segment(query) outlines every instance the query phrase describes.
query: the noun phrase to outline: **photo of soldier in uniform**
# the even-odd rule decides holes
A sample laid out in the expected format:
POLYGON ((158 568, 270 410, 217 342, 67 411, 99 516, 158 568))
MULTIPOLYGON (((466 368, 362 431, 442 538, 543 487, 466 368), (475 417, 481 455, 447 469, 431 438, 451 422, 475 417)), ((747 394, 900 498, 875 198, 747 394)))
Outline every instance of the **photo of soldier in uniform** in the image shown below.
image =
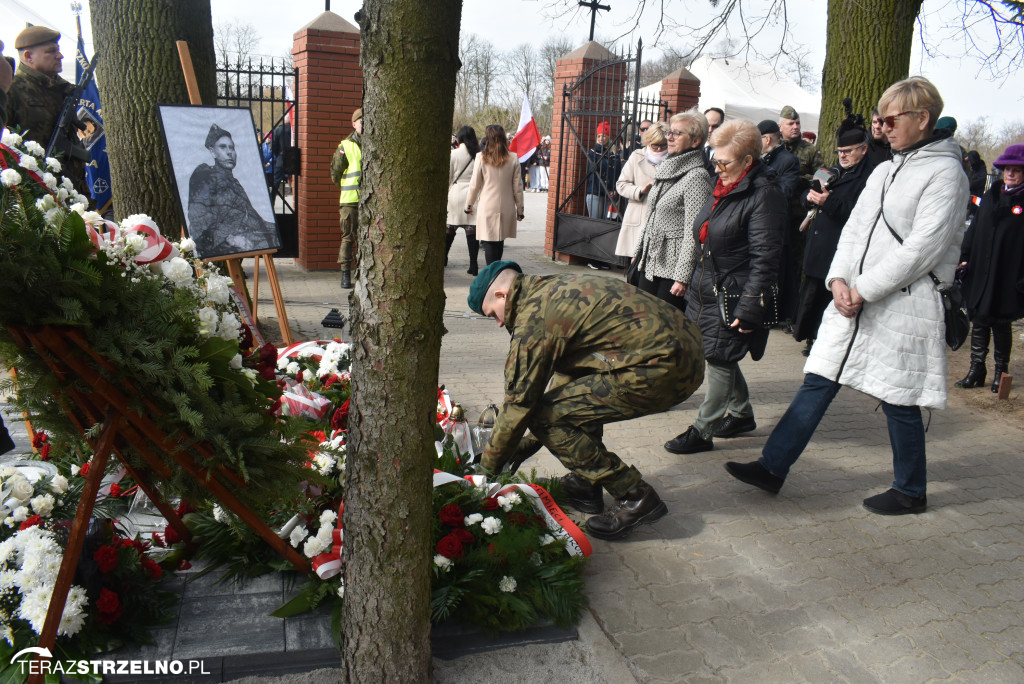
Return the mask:
POLYGON ((216 107, 159 105, 158 109, 174 176, 181 210, 189 236, 195 241, 198 256, 208 260, 246 253, 278 250, 281 243, 264 177, 261 157, 252 114, 248 109, 216 107))

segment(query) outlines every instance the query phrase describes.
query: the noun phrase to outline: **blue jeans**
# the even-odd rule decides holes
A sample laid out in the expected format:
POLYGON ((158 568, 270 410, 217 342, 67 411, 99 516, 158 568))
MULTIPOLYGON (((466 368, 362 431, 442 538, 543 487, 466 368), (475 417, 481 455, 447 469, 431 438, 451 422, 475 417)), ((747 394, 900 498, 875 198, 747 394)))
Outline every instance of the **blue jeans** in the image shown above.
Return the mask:
POLYGON ((589 218, 606 218, 606 214, 608 203, 606 197, 602 194, 586 194, 586 206, 589 218))
MULTIPOLYGON (((806 447, 841 385, 816 374, 807 374, 786 412, 772 432, 763 448, 759 462, 775 476, 785 478, 806 447)), ((926 470, 925 433, 920 407, 891 405, 883 401, 882 408, 886 416, 893 455, 894 481, 891 487, 911 497, 924 497, 926 492, 926 470)))

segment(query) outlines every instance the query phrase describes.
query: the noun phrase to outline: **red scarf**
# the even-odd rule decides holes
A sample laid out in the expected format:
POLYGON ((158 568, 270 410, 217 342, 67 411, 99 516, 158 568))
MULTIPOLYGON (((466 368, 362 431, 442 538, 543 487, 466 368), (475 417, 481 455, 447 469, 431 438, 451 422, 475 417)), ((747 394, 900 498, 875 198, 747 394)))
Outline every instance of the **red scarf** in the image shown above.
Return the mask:
MULTIPOLYGON (((746 169, 736 181, 728 185, 723 184, 719 175, 712 193, 714 200, 711 210, 712 212, 719 202, 721 198, 731 193, 745 177, 754 166, 753 164, 746 169)), ((699 235, 699 240, 701 244, 705 243, 707 238, 709 221, 705 221, 700 230, 699 235)))

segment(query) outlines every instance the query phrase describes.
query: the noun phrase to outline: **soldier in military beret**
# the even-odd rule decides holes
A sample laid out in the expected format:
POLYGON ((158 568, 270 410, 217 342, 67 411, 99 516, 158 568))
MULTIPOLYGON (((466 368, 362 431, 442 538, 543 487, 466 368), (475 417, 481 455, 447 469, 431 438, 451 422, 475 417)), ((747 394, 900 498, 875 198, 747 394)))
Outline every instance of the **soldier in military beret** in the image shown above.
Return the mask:
POLYGON ((199 164, 191 175, 189 184, 188 225, 189 236, 195 241, 197 253, 204 259, 275 248, 278 244, 275 224, 264 219, 254 208, 244 188, 233 174, 237 161, 237 153, 231 133, 214 122, 205 139, 205 146, 211 155, 214 164, 199 164))
POLYGON ((685 400, 701 385, 704 373, 701 331, 675 307, 618 279, 588 274, 526 276, 513 261, 496 261, 481 270, 471 287, 468 302, 473 311, 493 318, 513 335, 505 369, 505 397, 480 465, 493 474, 510 462, 517 465, 545 445, 571 472, 560 480, 565 499, 580 511, 599 514, 587 520, 588 533, 602 539, 620 539, 642 524, 654 522, 668 512, 664 503, 635 467, 627 465, 602 443, 603 425, 663 411, 685 400), (616 500, 616 505, 604 514, 604 489, 616 500), (566 382, 548 387, 555 373, 566 382), (523 439, 528 428, 533 436, 523 439))
MULTIPOLYGON (((16 38, 15 46, 19 53, 19 64, 11 86, 6 110, 8 128, 19 130, 24 139, 35 141, 45 148, 49 145, 66 97, 74 91, 74 85, 60 78, 63 56, 57 44, 62 34, 45 26, 32 26, 22 31, 16 38)), ((63 174, 71 179, 77 191, 86 197, 91 197, 85 178, 85 165, 82 160, 62 158, 63 174)), ((77 145, 77 138, 71 141, 77 145)))

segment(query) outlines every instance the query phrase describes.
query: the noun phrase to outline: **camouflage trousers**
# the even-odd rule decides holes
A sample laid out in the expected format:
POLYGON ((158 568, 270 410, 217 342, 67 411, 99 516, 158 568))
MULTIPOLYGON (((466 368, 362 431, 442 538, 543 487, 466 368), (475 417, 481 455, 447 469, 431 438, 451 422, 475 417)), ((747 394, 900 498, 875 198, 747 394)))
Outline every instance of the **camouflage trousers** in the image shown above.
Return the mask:
POLYGON ((339 205, 341 240, 339 251, 338 262, 342 270, 349 270, 354 263, 357 249, 356 236, 358 228, 358 204, 339 205))
POLYGON ((552 452, 566 468, 591 482, 601 484, 614 498, 620 498, 641 481, 642 475, 634 466, 626 464, 603 444, 603 425, 664 411, 688 398, 703 382, 704 364, 700 354, 695 354, 692 362, 598 373, 571 379, 547 390, 530 417, 529 428, 534 437, 552 452))

